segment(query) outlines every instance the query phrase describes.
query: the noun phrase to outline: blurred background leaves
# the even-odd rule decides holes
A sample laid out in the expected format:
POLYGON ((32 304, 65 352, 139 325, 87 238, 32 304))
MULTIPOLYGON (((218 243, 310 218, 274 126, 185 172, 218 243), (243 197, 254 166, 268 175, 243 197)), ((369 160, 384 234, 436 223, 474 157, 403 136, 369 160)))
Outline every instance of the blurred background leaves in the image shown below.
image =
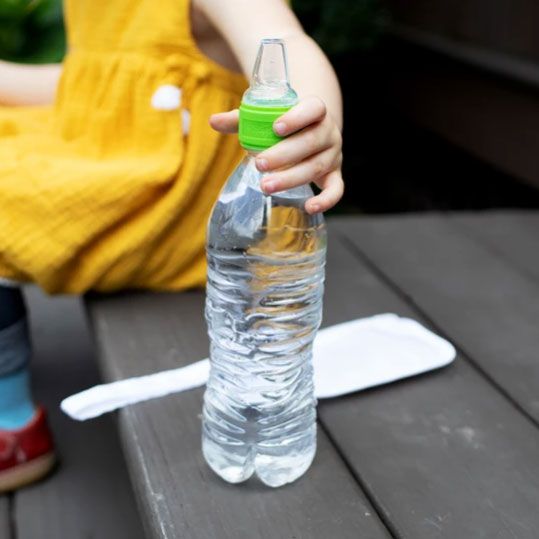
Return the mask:
MULTIPOLYGON (((293 8, 307 30, 329 55, 336 55, 367 50, 373 46, 388 25, 389 19, 388 11, 384 8, 379 0, 292 0, 293 8)), ((59 62, 65 53, 65 35, 62 18, 62 0, 0 0, 0 58, 19 62, 36 63, 59 62)))
POLYGON ((292 0, 292 7, 308 33, 317 41, 327 54, 334 55, 367 50, 374 46, 390 22, 389 12, 382 4, 380 0, 292 0))
POLYGON ((65 53, 65 36, 62 13, 62 0, 0 0, 0 58, 25 63, 44 63, 61 61, 65 53))

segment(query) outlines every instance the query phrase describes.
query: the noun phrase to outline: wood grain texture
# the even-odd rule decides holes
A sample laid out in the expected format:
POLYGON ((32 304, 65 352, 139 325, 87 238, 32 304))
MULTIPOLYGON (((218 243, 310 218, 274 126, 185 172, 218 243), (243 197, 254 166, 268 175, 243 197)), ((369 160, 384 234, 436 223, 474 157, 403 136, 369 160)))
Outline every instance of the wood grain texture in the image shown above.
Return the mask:
POLYGON ((17 539, 142 539, 143 534, 116 429, 110 416, 82 423, 71 420, 60 411, 59 402, 63 397, 91 386, 100 383, 94 352, 79 300, 72 298, 49 299, 31 288, 28 296, 32 322, 32 332, 35 353, 32 362, 32 375, 37 400, 46 405, 57 446, 60 463, 53 475, 41 482, 21 490, 15 494, 14 509, 17 539))
MULTIPOLYGON (((536 505, 539 498, 539 469, 537 465, 538 429, 523 415, 474 368, 460 356, 451 367, 352 396, 320 402, 319 413, 321 421, 391 526, 394 536, 418 539, 471 537, 476 538, 535 538, 539 523, 536 505)), ((368 252, 384 252, 382 270, 414 276, 412 268, 407 268, 403 244, 406 240, 396 230, 407 230, 406 219, 389 219, 342 220, 332 222, 324 324, 331 324, 384 312, 393 312, 426 322, 377 270, 364 261, 350 245, 339 238, 347 236, 368 252)), ((415 265, 428 274, 430 269, 432 282, 445 286, 444 273, 430 263, 436 243, 416 254, 415 265)), ((428 233, 432 228, 432 219, 417 220, 413 229, 428 233)), ((452 238, 438 229, 435 239, 442 246, 452 238)), ((460 272, 448 286, 454 287, 462 280, 467 283, 467 274, 460 272)), ((452 269, 459 253, 449 252, 446 261, 452 269)))
MULTIPOLYGON (((119 413, 119 426, 132 478, 135 485, 149 536, 157 538, 246 539, 302 538, 306 539, 334 537, 376 539, 390 536, 323 432, 319 432, 317 457, 310 471, 296 483, 277 490, 270 489, 253 482, 235 486, 224 483, 205 464, 200 451, 202 391, 196 390, 128 407, 119 413)), ((208 342, 203 314, 204 292, 191 292, 182 294, 138 294, 88 299, 88 306, 98 344, 102 364, 106 378, 112 380, 178 367, 208 356, 208 342)))
MULTIPOLYGON (((539 433, 536 427, 466 359, 459 357, 452 367, 360 394, 322 402, 319 409, 321 423, 375 504, 395 537, 431 538, 439 537, 510 538, 535 539, 539 523, 536 506, 539 495, 539 470, 536 464, 539 433)), ((307 476, 291 486, 273 492, 252 483, 234 488, 218 480, 203 463, 199 450, 201 390, 133 406, 119 413, 121 434, 151 537, 360 537, 385 536, 385 532, 322 432, 319 438, 320 446, 317 460, 307 476)), ((460 301, 469 294, 469 266, 492 267, 532 286, 520 273, 437 216, 424 218, 344 220, 332 222, 324 321, 326 325, 383 312, 394 312, 421 320, 421 310, 434 321, 447 298, 430 299, 426 305, 417 301, 423 285, 434 298, 439 287, 449 286, 450 297, 460 301), (410 225, 421 237, 434 237, 418 252, 413 250, 417 238, 405 239, 410 225), (402 288, 401 271, 407 276, 406 288, 402 288), (438 249, 448 245, 448 252, 438 249)), ((90 299, 89 305, 107 378, 116 379, 171 368, 206 356, 207 340, 202 315, 202 293, 175 295, 142 294, 90 299)), ((475 310, 477 316, 497 315, 495 307, 487 301, 497 274, 487 276, 481 297, 484 311, 475 310)), ((468 332, 480 348, 490 337, 480 322, 468 332)), ((463 316, 469 325, 476 321, 463 309, 452 307, 453 316, 463 316)), ((442 320, 454 329, 452 317, 447 314, 442 320)))
POLYGON ((523 274, 508 257, 499 256, 488 247, 463 233, 462 229, 441 215, 385 218, 371 218, 356 222, 349 222, 345 232, 349 239, 410 299, 440 328, 504 391, 530 416, 539 422, 539 329, 539 282, 523 274))
POLYGON ((467 213, 458 213, 451 215, 451 222, 461 226, 464 233, 485 246, 494 254, 503 258, 524 275, 533 279, 539 281, 539 211, 502 211, 498 210, 479 214, 467 213))

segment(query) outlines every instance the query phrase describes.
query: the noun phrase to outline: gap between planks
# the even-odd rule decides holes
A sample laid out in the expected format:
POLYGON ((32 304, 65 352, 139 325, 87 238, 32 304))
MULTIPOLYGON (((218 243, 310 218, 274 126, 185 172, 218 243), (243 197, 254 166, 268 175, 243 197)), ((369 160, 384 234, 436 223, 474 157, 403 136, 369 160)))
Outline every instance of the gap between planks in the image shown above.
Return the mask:
POLYGON ((452 337, 408 294, 381 269, 376 265, 372 259, 344 234, 337 229, 337 236, 342 245, 353 255, 360 260, 387 286, 415 311, 441 336, 453 344, 459 355, 495 389, 521 414, 535 427, 539 429, 539 421, 532 415, 502 386, 479 364, 474 360, 471 354, 467 352, 465 347, 457 343, 456 339, 452 337))

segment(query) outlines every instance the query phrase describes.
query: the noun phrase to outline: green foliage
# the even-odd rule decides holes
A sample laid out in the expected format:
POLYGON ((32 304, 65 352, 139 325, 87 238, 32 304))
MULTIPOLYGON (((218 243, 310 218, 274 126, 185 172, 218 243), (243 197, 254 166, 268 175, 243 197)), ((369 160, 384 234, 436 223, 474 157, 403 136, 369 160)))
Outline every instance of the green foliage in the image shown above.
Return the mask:
POLYGON ((370 49, 375 43, 389 23, 389 13, 381 4, 380 0, 292 0, 293 9, 300 19, 306 30, 328 54, 337 54, 370 49))
POLYGON ((65 35, 63 26, 62 7, 62 0, 0 0, 0 58, 20 62, 36 63, 57 62, 61 60, 65 52, 65 35))

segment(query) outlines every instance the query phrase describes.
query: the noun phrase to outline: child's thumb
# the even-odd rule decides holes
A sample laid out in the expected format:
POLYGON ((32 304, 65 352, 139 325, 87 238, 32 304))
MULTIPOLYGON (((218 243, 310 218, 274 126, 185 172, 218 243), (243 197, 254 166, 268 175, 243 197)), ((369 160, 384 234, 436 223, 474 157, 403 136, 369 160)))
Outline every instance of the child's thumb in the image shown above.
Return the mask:
POLYGON ((232 111, 214 114, 211 116, 209 121, 212 128, 222 133, 236 133, 238 130, 239 112, 237 108, 232 111))

